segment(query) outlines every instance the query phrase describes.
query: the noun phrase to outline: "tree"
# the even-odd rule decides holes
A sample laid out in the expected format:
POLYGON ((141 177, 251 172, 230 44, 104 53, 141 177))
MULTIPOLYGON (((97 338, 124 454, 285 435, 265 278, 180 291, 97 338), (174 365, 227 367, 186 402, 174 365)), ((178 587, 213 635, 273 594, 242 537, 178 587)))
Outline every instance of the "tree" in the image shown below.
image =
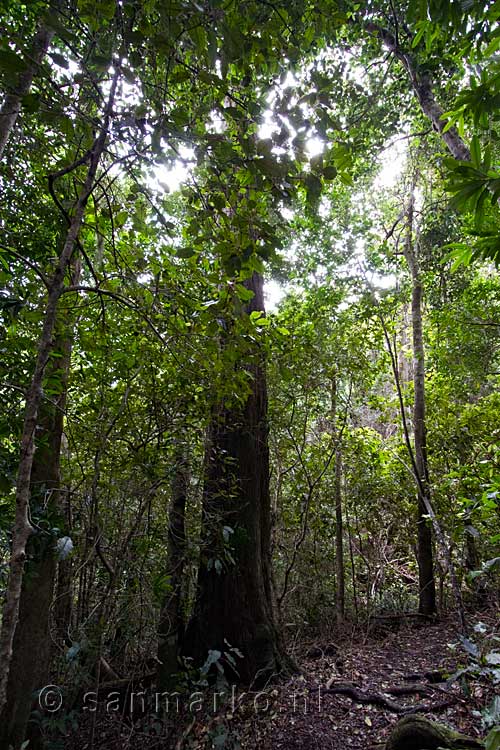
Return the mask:
MULTIPOLYGON (((39 533, 32 536, 28 541, 26 551, 27 562, 19 603, 19 612, 12 648, 12 659, 7 685, 7 700, 1 718, 0 738, 5 744, 20 745, 24 740, 34 691, 47 683, 51 653, 51 641, 49 629, 50 611, 53 600, 57 569, 58 553, 55 548, 58 542, 53 530, 60 521, 64 504, 61 483, 60 458, 71 355, 72 336, 66 327, 72 317, 59 308, 53 347, 44 375, 44 398, 41 404, 37 421, 37 445, 33 458, 30 480, 30 518, 37 524, 39 533), (36 651, 37 659, 31 658, 36 651)), ((59 558, 64 558, 66 552, 62 547, 59 558)))
POLYGON ((412 184, 407 213, 407 235, 403 250, 411 277, 411 308, 413 359, 414 402, 413 407, 413 432, 415 467, 417 475, 418 513, 417 528, 417 552, 419 571, 419 612, 426 615, 433 615, 436 611, 436 602, 431 525, 429 525, 427 508, 430 502, 430 485, 427 452, 425 388, 425 357, 422 322, 422 285, 418 257, 418 229, 415 229, 414 219, 415 201, 415 184, 412 184))
MULTIPOLYGON (((257 349, 252 355, 252 364, 244 364, 249 380, 249 394, 244 396, 240 404, 232 405, 216 404, 209 428, 205 458, 203 520, 197 600, 187 635, 187 648, 201 664, 211 648, 222 652, 238 649, 242 657, 234 666, 234 672, 244 682, 263 683, 273 675, 290 668, 277 628, 270 553, 271 537, 271 511, 269 489, 269 466, 266 375, 262 352, 257 349)), ((245 306, 245 314, 261 316, 264 312, 263 277, 255 272, 243 284, 252 294, 252 298, 245 306)))
POLYGON ((498 242, 497 17, 493 4, 443 2, 311 3, 166 4, 156 0, 79 0, 76 5, 3 2, 1 68, 3 92, 0 135, 8 140, 0 167, 2 198, 0 209, 0 396, 0 588, 7 584, 0 649, 1 743, 24 743, 33 692, 51 675, 71 691, 122 677, 156 679, 163 690, 178 686, 183 656, 193 656, 201 671, 223 665, 226 677, 259 684, 290 664, 280 624, 287 633, 414 611, 418 592, 422 614, 436 610, 433 563, 439 576, 440 609, 445 609, 450 581, 457 604, 476 579, 494 578, 498 487, 498 283, 486 265, 455 270, 460 256, 494 259, 498 242), (379 154, 403 153, 407 144, 426 136, 433 149, 417 157, 422 185, 431 186, 420 217, 414 190, 395 200, 390 188, 379 188, 379 154), (277 310, 264 312, 264 278, 279 279, 283 300, 277 310), (413 340, 400 336, 411 295, 413 340), (64 658, 54 658, 48 647, 55 639, 64 658), (404 373, 414 350, 413 383, 404 373), (442 158, 443 142, 458 159, 442 158))
MULTIPOLYGON (((38 21, 38 27, 28 50, 23 59, 18 58, 17 54, 11 50, 3 50, 0 69, 17 72, 17 79, 8 89, 0 109, 0 160, 3 156, 4 151, 23 105, 23 101, 29 94, 32 83, 48 50, 55 33, 54 19, 51 24, 50 19, 46 17, 38 21)), ((62 4, 59 0, 55 0, 51 10, 55 17, 62 4)), ((55 25, 59 24, 56 16, 55 25)))
POLYGON ((74 211, 54 276, 49 283, 47 300, 42 333, 39 341, 35 369, 26 401, 26 409, 21 448, 21 460, 19 465, 16 490, 16 518, 13 534, 9 579, 3 615, 0 642, 0 654, 2 658, 2 668, 0 672, 0 711, 4 707, 6 696, 6 687, 12 655, 12 646, 18 615, 25 558, 26 545, 32 530, 28 512, 32 469, 35 446, 34 438, 42 396, 42 384, 48 360, 53 349, 53 334, 56 323, 58 302, 63 289, 66 274, 79 234, 87 202, 93 190, 98 166, 106 144, 110 119, 119 75, 115 72, 101 127, 88 156, 89 163, 86 176, 75 206, 74 211))
POLYGON ((181 446, 178 451, 174 477, 172 483, 172 496, 169 514, 169 522, 167 552, 167 589, 160 614, 159 627, 158 658, 159 662, 158 673, 158 687, 163 691, 174 685, 180 666, 179 660, 184 627, 182 591, 184 578, 184 568, 186 560, 186 531, 185 526, 186 506, 189 482, 189 467, 185 449, 181 446))

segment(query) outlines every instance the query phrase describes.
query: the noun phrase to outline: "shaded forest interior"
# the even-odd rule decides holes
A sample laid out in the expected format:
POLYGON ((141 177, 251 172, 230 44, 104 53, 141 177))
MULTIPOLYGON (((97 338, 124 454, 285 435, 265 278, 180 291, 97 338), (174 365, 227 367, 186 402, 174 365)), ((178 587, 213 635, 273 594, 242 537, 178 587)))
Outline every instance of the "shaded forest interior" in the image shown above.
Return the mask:
POLYGON ((2 0, 0 18, 0 750, 130 748, 199 748, 451 750, 500 749, 500 513, 500 213, 500 5, 483 0, 319 0, 245 0, 2 0))

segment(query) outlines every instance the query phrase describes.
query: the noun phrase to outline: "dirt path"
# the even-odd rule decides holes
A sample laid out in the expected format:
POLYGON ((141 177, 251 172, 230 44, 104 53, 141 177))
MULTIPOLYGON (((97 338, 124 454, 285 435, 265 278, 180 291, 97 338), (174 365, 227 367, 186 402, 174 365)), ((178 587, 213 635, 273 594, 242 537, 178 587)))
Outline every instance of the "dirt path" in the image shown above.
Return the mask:
POLYGON ((334 645, 313 649, 300 661, 304 674, 265 692, 273 696, 267 711, 258 708, 264 704, 264 696, 257 708, 247 705, 248 716, 234 731, 243 748, 266 750, 338 750, 349 747, 354 750, 380 747, 399 716, 379 705, 363 704, 344 695, 330 694, 323 689, 330 684, 333 689, 347 684, 364 693, 378 693, 402 706, 453 704, 438 711, 425 711, 425 716, 447 722, 459 730, 472 735, 481 735, 481 720, 471 712, 483 706, 487 698, 481 688, 467 701, 458 685, 429 682, 433 672, 452 673, 460 661, 461 653, 450 649, 448 645, 456 642, 456 631, 451 624, 406 626, 393 633, 366 641, 358 640, 334 649, 334 645), (402 695, 396 693, 416 684, 423 686, 420 692, 402 695), (419 678, 407 679, 419 673, 419 678))
POLYGON ((467 699, 459 685, 435 680, 437 674, 451 675, 464 661, 463 650, 449 648, 458 641, 454 624, 447 622, 433 625, 407 624, 395 631, 345 639, 336 644, 326 641, 302 646, 295 656, 303 672, 286 681, 270 684, 257 693, 234 689, 231 695, 195 692, 190 695, 191 704, 181 693, 181 710, 169 710, 166 723, 146 710, 135 724, 111 711, 81 717, 78 728, 67 737, 66 750, 129 749, 137 750, 292 750, 381 750, 393 725, 400 717, 396 709, 403 707, 424 709, 424 715, 447 723, 462 732, 475 736, 483 735, 479 711, 492 699, 485 688, 477 685, 467 699))

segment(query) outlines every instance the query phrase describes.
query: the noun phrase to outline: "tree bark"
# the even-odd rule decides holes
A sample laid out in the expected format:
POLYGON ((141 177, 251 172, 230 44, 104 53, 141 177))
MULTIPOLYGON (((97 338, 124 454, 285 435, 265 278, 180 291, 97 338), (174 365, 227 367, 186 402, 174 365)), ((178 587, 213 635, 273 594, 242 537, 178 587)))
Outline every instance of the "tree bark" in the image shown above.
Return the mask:
MULTIPOLYGON (((198 664, 203 663, 210 648, 228 652, 230 647, 237 647, 243 654, 234 671, 225 663, 226 669, 245 683, 262 683, 273 675, 291 667, 291 662, 285 654, 276 625, 270 549, 271 535, 267 409, 267 389, 262 351, 257 351, 252 365, 244 365, 250 375, 251 393, 242 407, 221 405, 213 412, 205 456, 205 478, 203 508, 202 548, 198 579, 198 590, 194 614, 187 631, 186 648, 198 664)), ((255 295, 246 306, 246 313, 264 310, 263 278, 256 273, 244 283, 255 295)))
POLYGON ((179 652, 184 622, 182 614, 182 590, 186 550, 185 511, 189 484, 189 467, 185 452, 181 449, 177 457, 175 475, 172 484, 172 496, 169 517, 167 565, 167 572, 169 576, 169 590, 165 598, 160 615, 158 653, 159 664, 157 677, 158 685, 161 691, 170 689, 176 685, 173 677, 179 670, 179 652))
POLYGON ((18 618, 26 553, 27 542, 33 531, 29 518, 29 504, 35 445, 34 438, 39 422, 39 412, 43 397, 42 384, 49 358, 54 349, 53 337, 56 324, 59 299, 63 291, 65 278, 79 235, 87 202, 92 192, 99 163, 105 147, 118 79, 119 69, 117 65, 111 88, 102 126, 89 155, 89 164, 85 181, 80 192, 57 266, 49 286, 47 301, 32 380, 27 395, 16 488, 16 508, 8 581, 4 605, 0 638, 0 715, 5 706, 7 684, 12 656, 13 642, 18 618))
POLYGON ((40 65, 46 54, 54 35, 54 31, 43 20, 39 25, 28 54, 26 56, 26 69, 19 74, 17 81, 11 92, 7 93, 0 109, 0 159, 1 159, 10 136, 21 110, 23 97, 29 93, 34 78, 40 65))

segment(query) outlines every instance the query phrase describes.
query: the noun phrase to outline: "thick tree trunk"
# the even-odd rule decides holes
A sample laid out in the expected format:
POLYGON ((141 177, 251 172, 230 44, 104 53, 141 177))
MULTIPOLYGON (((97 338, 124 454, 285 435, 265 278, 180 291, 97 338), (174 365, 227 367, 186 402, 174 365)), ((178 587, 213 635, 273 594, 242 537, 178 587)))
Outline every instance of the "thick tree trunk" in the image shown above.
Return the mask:
POLYGON ((169 519, 167 563, 167 573, 169 577, 169 590, 165 598, 160 615, 158 653, 159 664, 157 677, 159 689, 163 691, 176 686, 173 677, 179 670, 179 650, 184 622, 182 612, 182 590, 186 549, 185 514, 186 503, 189 484, 189 467, 183 448, 178 456, 175 474, 172 484, 172 495, 169 519))
POLYGON ((23 97, 29 93, 33 80, 54 36, 54 31, 45 22, 41 22, 36 33, 29 51, 26 57, 26 69, 19 74, 17 81, 11 91, 7 93, 0 109, 0 159, 2 158, 5 148, 21 110, 23 97))
MULTIPOLYGON (((187 632, 186 647, 198 664, 203 663, 209 649, 228 651, 229 646, 238 648, 243 654, 237 665, 237 675, 242 682, 261 682, 292 665, 284 652, 276 625, 270 549, 271 531, 266 377, 261 352, 256 352, 254 364, 245 366, 251 376, 251 392, 242 408, 220 406, 213 414, 206 451, 202 544, 195 611, 187 632)), ((246 313, 264 310, 262 277, 255 272, 245 285, 254 292, 254 297, 246 307, 246 313)))
POLYGON ((54 350, 54 336, 59 300, 64 288, 65 277, 79 236, 87 202, 94 187, 98 166, 105 147, 119 73, 118 69, 113 80, 102 126, 89 155, 89 164, 86 178, 79 195, 58 263, 49 287, 43 323, 32 380, 26 398, 26 405, 16 486, 16 511, 12 539, 12 546, 8 581, 4 605, 0 638, 0 715, 4 708, 15 632, 17 624, 26 556, 26 547, 33 530, 29 517, 29 506, 35 446, 35 433, 39 423, 39 413, 43 397, 42 385, 50 355, 54 350))
POLYGON ((416 470, 418 475, 417 557, 419 573, 419 612, 430 616, 436 612, 436 601, 431 524, 427 517, 427 507, 426 498, 430 501, 430 489, 427 454, 425 400, 425 358, 422 319, 422 286, 416 249, 413 240, 413 226, 414 196, 412 191, 408 213, 408 229, 404 252, 410 270, 412 283, 412 302, 411 307, 413 354, 414 406, 413 413, 414 446, 416 470))

